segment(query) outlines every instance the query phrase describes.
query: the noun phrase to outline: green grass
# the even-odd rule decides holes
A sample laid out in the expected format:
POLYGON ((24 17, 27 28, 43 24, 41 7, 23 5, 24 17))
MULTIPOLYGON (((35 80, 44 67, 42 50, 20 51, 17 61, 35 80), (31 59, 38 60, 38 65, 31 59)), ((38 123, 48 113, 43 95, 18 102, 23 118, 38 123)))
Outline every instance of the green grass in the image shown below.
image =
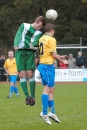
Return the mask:
POLYGON ((25 97, 23 93, 19 84, 18 85, 20 95, 21 96, 17 98, 15 94, 13 94, 13 97, 9 99, 5 97, 9 94, 9 84, 0 84, 0 130, 87 130, 87 84, 77 84, 73 83, 75 84, 57 84, 55 88, 55 97, 54 95, 55 101, 55 105, 56 113, 58 116, 61 122, 62 123, 59 123, 53 122, 51 119, 52 125, 48 125, 39 117, 39 113, 41 112, 42 105, 41 107, 41 93, 43 88, 42 85, 38 84, 37 83, 36 90, 36 103, 34 107, 25 105, 25 97))

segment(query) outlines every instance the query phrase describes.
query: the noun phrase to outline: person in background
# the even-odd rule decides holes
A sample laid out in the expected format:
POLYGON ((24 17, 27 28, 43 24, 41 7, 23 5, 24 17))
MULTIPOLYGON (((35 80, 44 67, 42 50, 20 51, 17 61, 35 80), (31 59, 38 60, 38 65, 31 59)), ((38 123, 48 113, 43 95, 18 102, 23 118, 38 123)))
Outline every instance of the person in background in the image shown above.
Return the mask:
POLYGON ((68 67, 70 69, 76 68, 76 60, 73 56, 73 54, 69 54, 68 64, 69 62, 68 67))
POLYGON ((7 77, 5 74, 6 74, 6 72, 4 68, 5 58, 5 54, 2 54, 0 58, 0 66, 1 70, 0 68, 1 75, 0 78, 1 76, 0 81, 6 81, 7 77))
POLYGON ((49 118, 51 118, 58 123, 60 123, 60 121, 55 113, 54 100, 54 88, 55 82, 54 84, 55 74, 55 70, 54 63, 55 59, 63 63, 64 64, 66 64, 66 61, 62 60, 61 58, 67 57, 65 56, 61 56, 56 53, 56 40, 57 39, 53 38, 54 34, 54 28, 53 24, 48 23, 48 25, 47 23, 44 29, 45 30, 45 34, 40 38, 39 43, 40 56, 38 68, 39 71, 41 76, 43 86, 44 86, 42 93, 41 99, 42 101, 42 112, 40 113, 40 117, 48 124, 49 124, 50 126, 51 122, 49 118), (50 111, 48 113, 48 109, 49 107, 50 111))
POLYGON ((16 61, 14 57, 14 53, 11 49, 9 52, 8 50, 8 57, 5 62, 4 65, 4 67, 8 75, 8 76, 10 83, 10 93, 7 97, 7 98, 11 98, 13 93, 14 92, 15 92, 17 97, 19 96, 18 89, 16 85, 17 77, 18 79, 18 74, 16 65, 16 61))
POLYGON ((82 52, 78 52, 78 56, 76 58, 76 68, 84 68, 85 66, 85 60, 83 55, 82 57, 82 52))
POLYGON ((87 70, 87 59, 86 57, 85 63, 85 67, 87 70))
POLYGON ((61 62, 59 62, 59 65, 60 69, 67 69, 68 68, 68 64, 69 64, 66 58, 65 57, 60 59, 64 60, 62 61, 66 61, 66 64, 64 64, 61 62))
POLYGON ((46 23, 46 21, 44 17, 42 16, 40 16, 35 19, 35 20, 32 24, 26 23, 22 23, 18 29, 14 39, 14 47, 16 55, 17 70, 18 70, 20 80, 20 84, 24 94, 26 98, 25 101, 26 105, 28 105, 33 106, 35 103, 35 77, 34 75, 36 67, 35 62, 35 54, 34 54, 37 49, 39 41, 39 39, 42 35, 42 32, 40 31, 44 26, 46 23), (30 95, 27 88, 27 79, 29 80, 30 88, 30 95), (27 78, 26 80, 26 76, 27 74, 27 78))

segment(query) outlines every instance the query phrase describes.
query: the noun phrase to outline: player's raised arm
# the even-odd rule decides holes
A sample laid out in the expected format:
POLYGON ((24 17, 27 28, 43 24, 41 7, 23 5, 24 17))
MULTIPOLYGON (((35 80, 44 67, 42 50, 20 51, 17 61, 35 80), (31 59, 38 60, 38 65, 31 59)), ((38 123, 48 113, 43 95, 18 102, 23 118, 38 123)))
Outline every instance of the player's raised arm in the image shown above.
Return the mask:
POLYGON ((55 53, 52 53, 53 58, 60 62, 64 63, 62 64, 67 64, 67 61, 64 61, 60 58, 63 57, 55 53))

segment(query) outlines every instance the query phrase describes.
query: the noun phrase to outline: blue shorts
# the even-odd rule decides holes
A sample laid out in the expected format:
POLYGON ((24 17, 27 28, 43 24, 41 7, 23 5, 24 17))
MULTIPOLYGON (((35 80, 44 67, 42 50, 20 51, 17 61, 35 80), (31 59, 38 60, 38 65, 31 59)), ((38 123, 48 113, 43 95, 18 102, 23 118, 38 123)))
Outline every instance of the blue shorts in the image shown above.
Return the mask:
POLYGON ((18 76, 19 75, 9 75, 9 81, 15 84, 16 84, 16 83, 18 76))
POLYGON ((44 86, 53 87, 54 87, 55 83, 54 84, 55 74, 55 69, 54 65, 50 65, 40 64, 38 65, 38 69, 41 75, 42 83, 44 86))

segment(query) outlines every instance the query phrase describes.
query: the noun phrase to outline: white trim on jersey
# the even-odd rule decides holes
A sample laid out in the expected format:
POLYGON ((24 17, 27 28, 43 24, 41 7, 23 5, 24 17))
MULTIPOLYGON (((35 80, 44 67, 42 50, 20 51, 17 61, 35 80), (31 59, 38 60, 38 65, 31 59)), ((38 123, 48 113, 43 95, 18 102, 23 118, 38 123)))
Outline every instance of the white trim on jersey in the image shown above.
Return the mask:
POLYGON ((18 48, 23 48, 25 44, 24 45, 25 36, 30 27, 30 24, 24 23, 24 29, 22 33, 22 39, 18 46, 18 48))
POLYGON ((31 43, 34 42, 35 39, 38 34, 42 34, 42 32, 38 30, 36 30, 34 34, 31 38, 31 43))

